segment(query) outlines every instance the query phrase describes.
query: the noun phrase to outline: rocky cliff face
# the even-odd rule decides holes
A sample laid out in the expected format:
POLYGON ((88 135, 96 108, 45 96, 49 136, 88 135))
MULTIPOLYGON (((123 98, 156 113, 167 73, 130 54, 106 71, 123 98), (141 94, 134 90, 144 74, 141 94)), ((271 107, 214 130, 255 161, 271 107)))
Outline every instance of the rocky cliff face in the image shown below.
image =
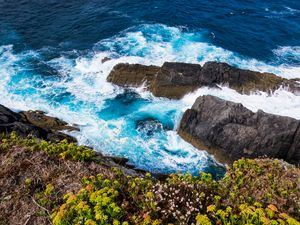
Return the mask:
POLYGON ((204 149, 215 155, 217 159, 226 163, 230 163, 243 157, 252 158, 267 156, 273 158, 280 158, 293 163, 300 164, 300 122, 295 119, 287 117, 268 114, 262 111, 255 113, 251 111, 239 104, 227 101, 211 96, 202 96, 197 99, 192 108, 187 110, 184 114, 179 127, 178 132, 180 136, 200 149, 204 149))
POLYGON ((225 84, 239 92, 248 94, 252 91, 263 91, 267 92, 275 90, 281 86, 289 88, 290 91, 299 94, 300 90, 299 84, 294 80, 290 80, 282 78, 270 73, 261 73, 248 70, 244 70, 233 67, 225 63, 211 62, 206 62, 202 68, 199 64, 176 63, 165 62, 162 67, 149 66, 145 66, 137 64, 120 64, 116 65, 107 78, 108 81, 121 86, 141 86, 144 82, 148 87, 148 88, 156 97, 165 97, 173 99, 178 99, 182 97, 186 94, 196 89, 204 86, 215 87, 219 84, 225 84))

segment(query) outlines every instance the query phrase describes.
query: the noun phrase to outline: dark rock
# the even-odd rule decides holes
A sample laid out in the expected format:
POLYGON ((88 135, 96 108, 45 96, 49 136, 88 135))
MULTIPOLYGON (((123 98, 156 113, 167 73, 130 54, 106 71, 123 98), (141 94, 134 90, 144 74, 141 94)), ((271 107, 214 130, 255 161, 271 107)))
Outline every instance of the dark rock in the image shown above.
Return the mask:
POLYGON ((160 97, 167 97, 173 99, 179 99, 188 93, 193 91, 199 87, 199 77, 201 73, 201 66, 197 64, 175 63, 165 62, 161 68, 158 72, 156 77, 153 82, 151 90, 155 96, 160 97))
POLYGON ((55 142, 60 141, 66 139, 72 142, 77 142, 74 138, 66 134, 59 132, 61 130, 76 130, 76 128, 68 126, 65 122, 53 117, 45 116, 44 112, 38 111, 27 111, 16 113, 5 107, 0 104, 0 132, 8 133, 11 132, 16 132, 19 136, 23 137, 32 136, 43 139, 55 142))
POLYGON ((40 111, 33 111, 29 110, 31 111, 26 111, 20 112, 20 114, 23 118, 24 122, 26 122, 45 129, 58 130, 77 130, 75 127, 67 126, 67 123, 57 118, 46 116, 44 112, 40 111))
POLYGON ((203 67, 197 64, 175 63, 165 62, 161 68, 154 66, 145 66, 137 64, 120 64, 116 65, 107 78, 108 81, 121 86, 140 86, 144 83, 148 84, 148 88, 156 97, 165 97, 173 99, 179 99, 186 94, 204 86, 215 87, 220 84, 227 84, 231 88, 237 90, 238 92, 247 94, 253 91, 261 91, 268 92, 273 91, 282 86, 284 87, 288 87, 290 91, 298 94, 300 91, 299 83, 295 80, 290 80, 282 78, 270 73, 261 73, 248 70, 244 70, 233 67, 225 63, 211 62, 205 63, 203 67))
POLYGON ((21 119, 21 116, 17 113, 16 113, 5 107, 1 105, 0 106, 0 124, 5 123, 10 123, 21 119))
POLYGON ((5 124, 0 124, 0 132, 3 133, 3 132, 5 133, 16 132, 19 136, 23 137, 32 136, 37 137, 43 139, 47 139, 47 131, 43 129, 30 124, 22 123, 24 122, 15 121, 14 122, 5 124))
POLYGON ((104 63, 111 60, 111 58, 109 57, 105 57, 100 61, 103 63, 104 63))
POLYGON ((182 138, 191 143, 198 148, 206 150, 215 155, 220 162, 231 163, 235 160, 239 159, 243 157, 252 158, 260 157, 264 156, 283 159, 289 162, 299 164, 300 162, 300 122, 293 118, 268 114, 262 111, 255 113, 246 108, 241 104, 230 102, 211 96, 204 96, 198 98, 192 107, 192 109, 188 109, 184 114, 179 127, 178 132, 182 138))
POLYGON ((138 64, 124 64, 122 63, 115 66, 107 78, 107 81, 111 82, 120 86, 132 86, 136 87, 140 86, 145 82, 147 85, 151 84, 151 83, 159 69, 159 67, 153 66, 146 66, 138 64))
POLYGON ((225 63, 207 62, 202 68, 201 75, 199 79, 201 86, 209 86, 215 84, 228 84, 230 88, 234 89, 241 93, 245 93, 247 94, 253 91, 262 91, 266 92, 273 91, 279 88, 280 86, 289 87, 291 91, 295 92, 300 90, 298 85, 295 80, 290 80, 282 78, 270 73, 263 73, 240 69, 231 66, 225 63))

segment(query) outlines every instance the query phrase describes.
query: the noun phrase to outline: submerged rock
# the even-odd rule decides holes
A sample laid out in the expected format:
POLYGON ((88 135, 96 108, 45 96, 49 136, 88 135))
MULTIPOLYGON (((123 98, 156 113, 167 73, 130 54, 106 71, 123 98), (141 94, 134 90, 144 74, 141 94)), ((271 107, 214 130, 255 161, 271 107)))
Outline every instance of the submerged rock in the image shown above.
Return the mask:
POLYGON ((19 135, 23 137, 27 137, 29 135, 39 138, 51 141, 59 141, 65 139, 70 140, 68 141, 77 142, 73 137, 58 131, 65 130, 76 130, 76 127, 67 126, 67 123, 56 118, 44 115, 44 112, 38 111, 26 111, 18 113, 12 111, 4 106, 0 105, 0 132, 8 133, 14 131, 19 135))
POLYGON ((180 136, 200 149, 204 149, 215 155, 220 162, 231 163, 235 160, 239 159, 243 157, 249 158, 253 158, 265 156, 273 158, 278 158, 283 159, 289 162, 299 164, 300 162, 300 124, 299 120, 288 117, 269 114, 262 111, 255 113, 247 109, 241 104, 226 101, 216 97, 210 96, 202 96, 197 99, 192 107, 185 112, 179 126, 178 132, 180 136))
POLYGON ((294 93, 300 93, 299 83, 295 80, 290 80, 282 78, 270 73, 263 73, 240 69, 231 66, 225 63, 211 62, 206 62, 202 68, 199 64, 177 63, 165 62, 161 67, 151 66, 147 66, 136 64, 120 64, 116 65, 107 78, 108 81, 121 86, 140 86, 145 83, 153 94, 158 97, 166 97, 172 99, 179 99, 186 94, 204 86, 215 87, 220 84, 225 84, 239 92, 248 94, 252 91, 263 91, 268 92, 273 91, 282 86, 287 88, 294 93))

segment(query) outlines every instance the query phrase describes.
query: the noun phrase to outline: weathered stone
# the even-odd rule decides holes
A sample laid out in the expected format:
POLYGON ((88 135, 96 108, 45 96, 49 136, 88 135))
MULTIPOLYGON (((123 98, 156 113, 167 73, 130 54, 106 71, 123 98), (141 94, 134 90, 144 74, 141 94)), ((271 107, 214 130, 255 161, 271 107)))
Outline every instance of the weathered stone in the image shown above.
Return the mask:
POLYGON ((231 66, 225 63, 207 62, 202 68, 201 75, 199 79, 201 86, 209 86, 215 84, 228 84, 230 88, 234 89, 241 93, 245 93, 247 94, 252 91, 262 91, 266 92, 273 91, 277 89, 281 86, 290 88, 290 90, 295 92, 300 90, 298 85, 297 85, 296 81, 282 78, 270 73, 263 73, 247 70, 239 69, 231 66))
POLYGON ((47 131, 39 127, 33 126, 35 125, 27 124, 22 122, 16 121, 13 122, 4 124, 0 124, 0 133, 7 133, 14 132, 18 134, 19 136, 23 137, 32 136, 37 137, 43 139, 47 139, 47 131))
POLYGON ((75 127, 67 126, 67 123, 57 118, 48 116, 43 112, 41 111, 33 111, 29 110, 31 111, 26 111, 20 112, 20 114, 23 118, 24 121, 34 125, 45 129, 58 130, 76 130, 76 128, 75 127))
POLYGON ((165 97, 173 99, 180 99, 186 94, 193 91, 199 87, 199 78, 201 71, 201 66, 197 64, 175 63, 165 62, 157 74, 156 78, 154 80, 152 85, 151 90, 155 96, 160 97, 165 97))
POLYGON ((128 64, 120 63, 122 64, 117 64, 110 73, 108 77, 107 76, 107 81, 111 82, 120 86, 132 86, 136 87, 140 86, 145 83, 148 85, 150 85, 155 76, 159 69, 159 67, 153 66, 146 66, 138 64, 128 64))
POLYGON ((24 137, 31 136, 51 141, 59 141, 65 139, 73 142, 77 141, 74 138, 66 134, 59 132, 59 130, 76 130, 76 128, 68 126, 65 122, 53 117, 45 116, 44 112, 38 111, 27 111, 16 113, 5 107, 0 104, 0 133, 2 132, 7 133, 12 132, 16 132, 20 136, 24 137))
POLYGON ((17 113, 16 113, 5 107, 1 105, 0 106, 0 124, 4 123, 8 123, 16 121, 20 119, 22 117, 17 113))
POLYGON ((268 92, 273 91, 281 87, 287 87, 291 91, 298 94, 300 93, 299 83, 295 80, 290 80, 282 78, 270 73, 263 73, 239 69, 231 66, 225 63, 211 62, 206 62, 202 68, 199 64, 176 63, 165 62, 161 68, 153 66, 145 66, 137 64, 120 64, 116 65, 107 78, 108 81, 121 86, 140 86, 145 83, 155 96, 160 97, 165 97, 173 99, 178 99, 182 97, 186 94, 204 86, 215 87, 220 84, 225 84, 239 92, 248 94, 252 91, 261 91, 268 92))
POLYGON ((198 98, 191 109, 188 109, 184 114, 179 127, 178 132, 182 138, 191 143, 198 148, 206 150, 215 155, 218 160, 226 163, 230 163, 243 157, 254 158, 264 156, 284 159, 290 162, 300 164, 300 132, 299 130, 300 124, 298 120, 288 117, 269 114, 262 111, 255 113, 246 108, 241 104, 230 102, 211 96, 204 96, 198 98))

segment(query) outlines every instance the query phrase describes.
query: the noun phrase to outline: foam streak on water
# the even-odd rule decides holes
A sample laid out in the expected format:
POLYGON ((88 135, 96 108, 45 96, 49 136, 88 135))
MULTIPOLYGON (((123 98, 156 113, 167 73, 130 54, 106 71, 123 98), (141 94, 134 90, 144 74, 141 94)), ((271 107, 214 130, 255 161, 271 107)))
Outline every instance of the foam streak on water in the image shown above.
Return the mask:
POLYGON ((300 97, 284 90, 279 90, 270 95, 261 92, 250 95, 243 95, 223 86, 221 90, 216 89, 202 88, 178 101, 161 98, 156 98, 142 88, 124 90, 105 81, 112 67, 121 62, 161 65, 166 61, 177 61, 198 63, 202 64, 210 60, 224 61, 239 67, 263 71, 274 72, 284 77, 299 77, 299 67, 288 67, 281 65, 269 65, 254 59, 249 59, 203 41, 201 33, 190 33, 184 32, 179 28, 159 24, 140 26, 128 29, 119 35, 99 42, 88 53, 75 51, 69 52, 63 52, 57 57, 49 57, 56 49, 46 48, 36 51, 28 51, 17 54, 13 52, 13 46, 0 46, 0 103, 16 110, 24 110, 33 109, 46 111, 49 115, 61 118, 71 124, 79 124, 80 132, 71 133, 78 138, 79 143, 91 146, 106 154, 128 157, 131 163, 140 168, 149 170, 153 172, 172 172, 176 171, 196 173, 200 170, 218 172, 218 166, 207 153, 196 149, 181 139, 176 133, 177 126, 184 111, 191 106, 198 96, 208 94, 215 95, 227 100, 243 103, 246 107, 254 111, 261 109, 267 112, 294 117, 300 120, 300 97), (105 57, 113 58, 103 63, 105 57))

